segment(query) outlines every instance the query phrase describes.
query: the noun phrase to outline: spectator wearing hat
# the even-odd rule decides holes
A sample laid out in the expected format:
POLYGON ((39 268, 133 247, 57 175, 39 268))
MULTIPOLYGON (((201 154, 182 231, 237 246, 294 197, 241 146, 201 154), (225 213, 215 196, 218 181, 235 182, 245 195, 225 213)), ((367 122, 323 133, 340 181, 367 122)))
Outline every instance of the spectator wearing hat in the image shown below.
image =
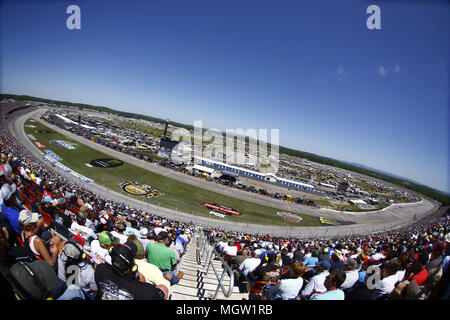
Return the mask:
POLYGON ((55 216, 55 209, 57 205, 57 201, 50 196, 48 195, 47 195, 43 197, 43 198, 41 206, 41 210, 50 215, 53 217, 55 216))
POLYGON ((72 283, 90 295, 95 295, 97 291, 97 286, 95 280, 94 273, 95 271, 91 263, 86 260, 83 249, 85 241, 80 235, 75 235, 65 243, 58 257, 58 277, 61 281, 66 282, 73 272, 68 268, 71 266, 75 266, 78 268, 76 283, 72 283))
POLYGON ((109 252, 111 247, 119 245, 120 240, 112 235, 109 231, 103 231, 98 234, 98 239, 92 241, 90 246, 91 248, 91 252, 95 264, 100 264, 105 263, 111 264, 111 258, 109 252))
POLYGON ((280 282, 276 285, 271 287, 268 292, 270 300, 294 300, 299 293, 303 285, 303 281, 302 277, 306 271, 306 267, 300 262, 294 262, 290 267, 286 275, 281 278, 280 282))
POLYGON ((118 221, 115 226, 115 230, 110 233, 115 237, 119 239, 120 244, 124 244, 127 240, 127 235, 124 234, 126 227, 125 223, 121 221, 118 221))
POLYGON ((352 288, 357 282, 359 280, 358 265, 357 261, 352 258, 348 258, 344 263, 344 268, 345 276, 346 274, 345 280, 340 287, 340 289, 345 290, 352 288))
POLYGON ((37 213, 25 209, 20 212, 19 219, 19 223, 20 235, 21 239, 25 246, 29 248, 33 254, 48 262, 49 265, 53 267, 56 265, 58 255, 61 250, 65 242, 60 239, 59 236, 54 236, 49 240, 44 242, 37 234, 39 217, 37 213))
POLYGON ((149 242, 146 247, 147 259, 148 263, 154 264, 156 266, 162 271, 164 275, 169 273, 171 277, 171 285, 174 285, 178 283, 180 278, 183 276, 183 272, 179 272, 178 274, 175 274, 174 271, 177 261, 175 253, 172 249, 168 248, 167 246, 169 242, 169 234, 165 231, 160 231, 157 237, 157 242, 149 242))
POLYGON ((144 248, 144 250, 147 246, 148 242, 150 242, 149 235, 150 237, 150 233, 148 228, 146 227, 142 227, 140 230, 140 237, 139 235, 138 239, 142 244, 144 248))
POLYGON ((98 290, 97 298, 101 300, 163 300, 168 298, 168 288, 162 285, 155 286, 155 285, 140 281, 138 277, 138 268, 135 264, 135 257, 137 250, 136 244, 131 241, 129 241, 121 245, 111 249, 111 256, 112 264, 102 264, 98 265, 95 271, 95 279, 97 284, 98 290))
POLYGON ((395 288, 397 283, 399 282, 397 272, 401 263, 394 261, 387 261, 384 265, 381 271, 381 280, 377 283, 375 283, 374 289, 375 289, 372 295, 371 300, 380 300, 385 299, 388 295, 392 293, 395 288))
POLYGON ((71 212, 67 210, 64 198, 61 198, 57 200, 57 204, 54 212, 54 216, 55 222, 56 222, 61 225, 62 225, 68 229, 70 228, 72 223, 71 212))
POLYGON ((97 217, 94 224, 96 233, 100 233, 104 231, 113 231, 114 229, 114 224, 111 220, 108 214, 104 211, 102 211, 97 217))
POLYGON ((82 205, 79 210, 79 215, 85 219, 84 225, 89 228, 90 228, 95 231, 95 229, 94 224, 90 218, 89 211, 87 205, 82 205))
POLYGON ((258 300, 262 298, 263 291, 263 287, 276 285, 280 281, 281 269, 278 263, 278 259, 277 254, 273 252, 269 252, 266 256, 254 270, 250 273, 250 277, 254 277, 255 281, 250 291, 249 298, 251 300, 258 300))
POLYGON ((376 261, 382 260, 386 258, 386 256, 381 252, 383 251, 381 246, 377 246, 375 250, 375 252, 370 258, 376 261))
POLYGON ((331 257, 331 261, 330 272, 334 270, 343 270, 344 268, 343 255, 341 251, 340 250, 336 250, 332 253, 331 257))
POLYGON ((326 247, 324 248, 323 248, 322 252, 319 257, 319 261, 323 261, 323 260, 327 261, 331 263, 331 257, 329 253, 329 249, 330 248, 326 247))
POLYGON ((311 296, 309 300, 344 300, 345 296, 344 292, 340 288, 342 284, 346 279, 346 275, 344 271, 339 270, 335 270, 329 274, 326 278, 324 285, 326 289, 326 291, 322 293, 316 293, 311 296))
POLYGON ((257 257, 256 257, 254 252, 250 252, 250 257, 241 262, 238 269, 240 271, 242 279, 240 280, 243 281, 250 282, 254 282, 254 280, 251 276, 251 272, 257 268, 261 263, 261 260, 257 257))
POLYGON ((326 261, 317 262, 315 267, 316 271, 316 275, 311 278, 301 292, 301 296, 304 298, 308 298, 314 293, 322 293, 327 290, 324 284, 326 278, 329 274, 329 271, 331 267, 330 263, 326 261))
POLYGON ((94 231, 94 230, 90 228, 85 225, 86 221, 86 214, 77 213, 79 214, 75 214, 75 218, 71 225, 70 230, 72 233, 77 234, 81 236, 85 239, 86 242, 90 244, 91 241, 97 239, 97 235, 94 231))

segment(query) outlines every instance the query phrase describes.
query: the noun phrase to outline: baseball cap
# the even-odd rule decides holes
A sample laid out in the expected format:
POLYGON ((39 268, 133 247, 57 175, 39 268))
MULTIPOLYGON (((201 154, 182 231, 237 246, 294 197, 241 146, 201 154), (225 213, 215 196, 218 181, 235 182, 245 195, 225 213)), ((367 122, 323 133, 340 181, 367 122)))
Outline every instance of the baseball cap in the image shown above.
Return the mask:
POLYGON ((146 237, 148 234, 148 229, 144 227, 145 228, 142 228, 140 229, 140 233, 142 237, 146 237))
POLYGON ((323 260, 319 262, 316 262, 316 267, 319 267, 324 270, 329 270, 331 268, 331 264, 327 261, 325 260, 323 260))
POLYGON ((115 237, 110 233, 108 231, 104 231, 100 233, 99 232, 98 239, 101 245, 118 245, 120 241, 117 237, 115 237))
POLYGON ((86 218, 88 213, 88 208, 84 205, 80 207, 79 212, 80 216, 84 218, 86 218))
POLYGON ((352 269, 356 269, 358 264, 356 260, 352 258, 348 259, 344 262, 345 267, 346 266, 347 266, 352 269))
POLYGON ((31 212, 27 209, 23 209, 25 210, 20 211, 19 216, 19 223, 24 224, 22 225, 27 225, 32 223, 36 223, 39 219, 39 217, 38 213, 34 212, 31 212))
POLYGON ((341 251, 339 250, 335 250, 334 253, 341 261, 343 259, 343 255, 341 251))
POLYGON ((84 247, 85 243, 85 239, 81 236, 77 234, 77 235, 72 236, 71 239, 75 240, 76 241, 83 247, 84 247))
POLYGON ((48 195, 44 197, 44 203, 52 203, 52 204, 56 202, 56 200, 54 200, 49 196, 48 195))
POLYGON ((131 241, 127 241, 126 243, 120 246, 114 247, 113 248, 110 253, 113 264, 121 271, 122 271, 132 266, 137 252, 137 247, 135 243, 131 241))

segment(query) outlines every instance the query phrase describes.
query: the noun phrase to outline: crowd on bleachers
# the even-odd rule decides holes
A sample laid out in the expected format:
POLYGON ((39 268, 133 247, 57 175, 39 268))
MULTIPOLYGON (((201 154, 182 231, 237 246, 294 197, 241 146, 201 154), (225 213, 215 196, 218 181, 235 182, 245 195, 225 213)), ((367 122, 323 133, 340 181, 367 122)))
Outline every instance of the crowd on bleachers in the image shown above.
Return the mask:
POLYGON ((450 298, 449 275, 450 247, 449 212, 448 208, 444 208, 410 226, 400 229, 361 237, 329 239, 300 239, 263 236, 224 231, 218 229, 204 230, 210 241, 235 273, 235 285, 239 287, 240 291, 249 293, 249 299, 286 300, 413 300, 435 299, 445 300, 450 298))
POLYGON ((194 231, 194 225, 161 217, 132 208, 124 204, 101 198, 70 183, 51 169, 28 154, 11 138, 2 123, 0 143, 0 269, 2 294, 9 298, 28 299, 167 299, 171 288, 183 276, 183 272, 177 270, 177 266, 194 231))
MULTIPOLYGON (((0 277, 2 292, 6 298, 19 299, 167 299, 171 288, 184 274, 176 268, 195 230, 194 224, 169 219, 129 207, 125 204, 102 198, 68 181, 28 153, 11 138, 4 125, 0 122, 0 277)), ((449 299, 449 257, 450 245, 448 209, 438 211, 408 227, 378 234, 348 238, 326 239, 306 239, 273 237, 232 232, 216 229, 205 230, 207 236, 234 271, 236 284, 242 292, 248 292, 250 299, 314 300, 449 299)))

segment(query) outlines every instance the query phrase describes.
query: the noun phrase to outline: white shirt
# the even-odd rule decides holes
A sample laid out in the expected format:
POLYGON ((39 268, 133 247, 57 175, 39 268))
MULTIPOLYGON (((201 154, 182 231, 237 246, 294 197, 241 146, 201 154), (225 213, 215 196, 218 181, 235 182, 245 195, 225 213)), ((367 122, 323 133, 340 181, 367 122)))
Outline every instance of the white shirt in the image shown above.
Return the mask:
POLYGON ((269 292, 273 300, 275 298, 286 300, 290 299, 294 299, 299 293, 299 292, 303 285, 303 279, 304 278, 300 277, 296 279, 285 279, 281 280, 278 284, 271 288, 269 292))
POLYGON ((247 275, 255 269, 261 262, 262 261, 258 258, 247 258, 240 264, 239 269, 245 275, 247 275))
MULTIPOLYGON (((78 265, 79 269, 78 278, 76 281, 77 286, 86 291, 97 291, 97 286, 95 280, 95 271, 92 265, 86 262, 80 262, 78 265)), ((61 280, 66 281, 65 267, 67 262, 67 257, 62 250, 58 257, 58 276, 61 280)))
POLYGON ((155 234, 156 235, 157 235, 162 231, 164 230, 160 227, 155 227, 153 230, 155 234))
POLYGON ((163 285, 167 287, 170 291, 171 286, 169 281, 165 278, 164 277, 163 273, 160 271, 158 267, 154 265, 147 262, 145 258, 143 259, 135 259, 136 266, 137 264, 138 266, 138 272, 142 274, 144 277, 146 282, 152 284, 159 285, 163 285))
POLYGON ((223 251, 226 246, 227 248, 228 244, 226 242, 220 241, 218 244, 218 245, 220 249, 221 250, 223 251))
POLYGON ((228 246, 224 248, 224 253, 230 256, 236 256, 237 254, 237 247, 235 246, 228 246))
POLYGON ((374 259, 376 261, 386 258, 385 257, 383 254, 379 253, 374 253, 376 254, 372 255, 372 259, 374 259))
POLYGON ((97 239, 97 235, 96 234, 91 228, 84 226, 80 225, 75 221, 71 224, 70 230, 77 234, 81 236, 86 240, 90 239, 88 238, 97 239))
POLYGON ((328 271, 324 271, 314 276, 310 279, 308 283, 305 287, 301 292, 302 297, 303 296, 308 296, 312 293, 315 292, 322 293, 326 291, 328 291, 327 290, 324 284, 326 278, 329 274, 329 272, 328 271))
POLYGON ((111 231, 111 233, 113 236, 118 238, 121 245, 122 244, 123 244, 127 242, 128 236, 124 235, 125 234, 120 234, 116 231, 111 231))
POLYGON ((99 241, 94 239, 91 243, 91 254, 93 257, 93 259, 96 264, 100 264, 105 262, 109 264, 111 264, 111 258, 108 250, 101 247, 99 241))
POLYGON ((359 278, 359 274, 357 270, 347 270, 349 271, 345 271, 346 277, 345 281, 342 284, 340 288, 342 290, 350 288, 357 282, 359 278))
POLYGON ((404 275, 405 277, 406 270, 400 270, 396 272, 397 278, 398 276, 398 281, 403 281, 404 275))
POLYGON ((395 285, 398 281, 398 276, 399 275, 395 274, 385 278, 380 281, 374 286, 375 290, 375 291, 372 297, 376 299, 376 298, 389 294, 394 290, 395 286, 395 285))

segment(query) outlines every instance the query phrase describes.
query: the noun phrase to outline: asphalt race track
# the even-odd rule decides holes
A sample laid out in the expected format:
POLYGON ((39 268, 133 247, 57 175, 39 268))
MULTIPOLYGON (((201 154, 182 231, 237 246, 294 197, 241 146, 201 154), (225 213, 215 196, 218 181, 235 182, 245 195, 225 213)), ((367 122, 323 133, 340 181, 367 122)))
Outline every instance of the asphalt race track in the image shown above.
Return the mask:
POLYGON ((325 238, 335 236, 354 235, 358 234, 362 235, 378 231, 384 231, 395 228, 405 226, 414 222, 413 217, 416 216, 416 220, 433 212, 438 208, 439 203, 418 193, 408 190, 408 192, 419 196, 422 200, 418 203, 404 204, 394 204, 379 211, 353 213, 336 211, 328 209, 318 209, 300 205, 292 204, 227 187, 211 182, 207 182, 133 157, 108 148, 63 130, 38 118, 47 110, 41 108, 32 112, 24 114, 8 122, 8 128, 17 141, 39 159, 43 159, 42 154, 31 142, 24 133, 24 122, 31 117, 58 132, 76 141, 106 153, 112 156, 140 167, 182 182, 220 193, 225 193, 229 196, 295 213, 301 213, 335 220, 352 222, 356 223, 351 225, 312 227, 286 227, 229 222, 211 218, 202 217, 150 204, 108 189, 95 183, 84 183, 71 176, 59 168, 55 167, 53 169, 69 180, 103 197, 123 202, 151 213, 185 221, 192 221, 198 225, 215 227, 242 232, 302 237, 321 237, 325 238))

